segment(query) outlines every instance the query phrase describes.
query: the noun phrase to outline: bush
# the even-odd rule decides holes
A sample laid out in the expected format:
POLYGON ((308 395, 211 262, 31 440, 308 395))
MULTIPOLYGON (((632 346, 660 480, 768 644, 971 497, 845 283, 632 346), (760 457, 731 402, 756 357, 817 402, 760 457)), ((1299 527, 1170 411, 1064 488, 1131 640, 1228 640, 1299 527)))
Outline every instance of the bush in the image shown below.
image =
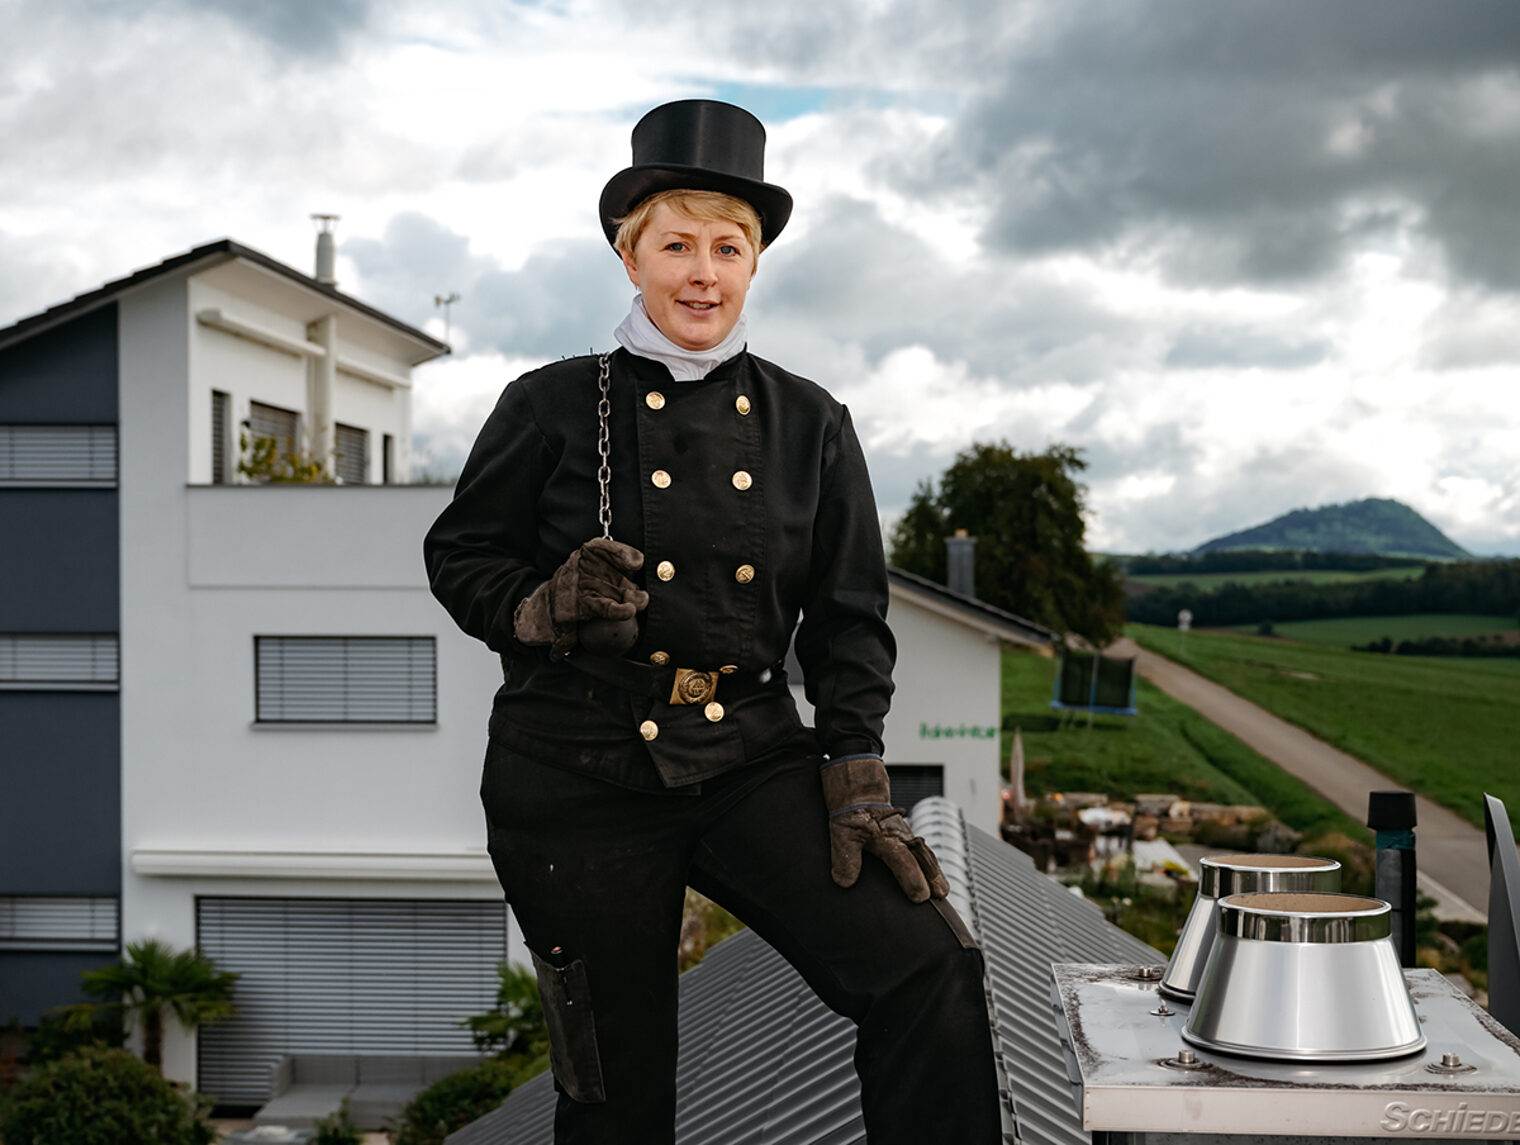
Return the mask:
POLYGON ((362 1145, 363 1137, 351 1116, 349 1097, 344 1097, 337 1111, 325 1118, 319 1119, 315 1124, 315 1134, 311 1141, 311 1145, 362 1145))
POLYGON ((99 1007, 87 1002, 54 1008, 42 1014, 38 1027, 27 1039, 26 1054, 29 1065, 36 1066, 60 1059, 86 1047, 105 1048, 120 1048, 126 1042, 121 1010, 99 1007))
POLYGON ((1367 897, 1373 894, 1375 877, 1375 850, 1338 832, 1332 832, 1315 838, 1306 839, 1297 849, 1297 854, 1338 860, 1342 865, 1341 889, 1343 893, 1367 897))
POLYGON ((215 1140, 215 1132, 203 1121, 203 1102, 194 1096, 183 1094, 145 1063, 125 1050, 88 1047, 37 1068, 13 1089, 0 1112, 0 1136, 10 1145, 208 1145, 215 1140))
POLYGON ((520 1067, 499 1059, 488 1059, 477 1066, 446 1076, 420 1092, 404 1109, 394 1145, 440 1145, 447 1136, 499 1106, 520 1078, 520 1067))

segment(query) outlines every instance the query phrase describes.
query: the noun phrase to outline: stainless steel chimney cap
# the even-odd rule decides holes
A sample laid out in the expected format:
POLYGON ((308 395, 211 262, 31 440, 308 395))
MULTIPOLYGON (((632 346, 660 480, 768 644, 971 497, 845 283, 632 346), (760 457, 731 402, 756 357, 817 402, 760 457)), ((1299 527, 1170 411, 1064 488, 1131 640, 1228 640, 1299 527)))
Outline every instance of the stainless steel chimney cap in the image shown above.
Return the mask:
POLYGON ((1305 893, 1259 893, 1228 896, 1218 902, 1219 929, 1182 1037, 1200 1048, 1243 1056, 1296 1061, 1358 1061, 1399 1057, 1421 1050, 1426 1044, 1390 935, 1390 906, 1381 900, 1341 894, 1305 893))
POLYGON ((1336 860, 1320 857, 1268 854, 1220 854, 1201 859, 1199 891, 1162 979, 1161 992, 1171 997, 1189 1001, 1195 996, 1207 962, 1216 929, 1216 899, 1236 893, 1291 891, 1335 892, 1340 890, 1341 864, 1336 860))

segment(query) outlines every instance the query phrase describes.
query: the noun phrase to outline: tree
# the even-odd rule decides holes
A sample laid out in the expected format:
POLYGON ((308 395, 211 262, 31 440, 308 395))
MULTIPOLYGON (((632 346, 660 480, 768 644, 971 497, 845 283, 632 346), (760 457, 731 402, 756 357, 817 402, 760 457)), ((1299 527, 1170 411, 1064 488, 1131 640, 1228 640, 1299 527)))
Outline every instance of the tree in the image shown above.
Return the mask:
POLYGON ((1057 443, 1041 453, 1018 453, 1006 441, 995 444, 976 444, 959 454, 940 479, 938 494, 930 482, 921 483, 891 537, 891 560, 902 569, 942 582, 947 578, 944 539, 959 527, 977 537, 974 565, 978 598, 1064 633, 1073 632, 1102 647, 1119 634, 1125 617, 1122 575, 1116 565, 1095 563, 1085 548, 1084 487, 1076 478, 1087 467, 1079 450, 1057 443))
POLYGON ((235 1014, 230 994, 238 973, 218 971, 213 961, 192 949, 176 951, 159 939, 148 939, 128 944, 125 956, 118 964, 82 974, 85 994, 101 1000, 98 1007, 119 1009, 128 1025, 140 1023, 143 1033, 143 1061, 161 1073, 164 1012, 168 1009, 186 1030, 235 1014))

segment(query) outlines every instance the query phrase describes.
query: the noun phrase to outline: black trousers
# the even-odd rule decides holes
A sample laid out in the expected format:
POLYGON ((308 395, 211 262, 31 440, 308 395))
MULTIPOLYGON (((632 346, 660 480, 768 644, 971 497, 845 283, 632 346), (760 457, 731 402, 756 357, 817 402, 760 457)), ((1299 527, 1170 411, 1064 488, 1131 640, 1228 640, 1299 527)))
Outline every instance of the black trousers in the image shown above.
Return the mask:
POLYGON ((826 1005, 858 1025, 855 1060, 869 1145, 995 1145, 1003 1141, 980 950, 948 904, 910 903, 882 864, 868 856, 860 881, 846 891, 831 880, 826 814, 810 736, 796 748, 701 784, 701 794, 635 791, 534 761, 494 743, 488 752, 482 786, 491 858, 535 961, 550 1029, 557 1091, 555 1145, 669 1145, 674 1139, 677 983, 676 956, 687 884, 732 911, 791 962, 826 1005))

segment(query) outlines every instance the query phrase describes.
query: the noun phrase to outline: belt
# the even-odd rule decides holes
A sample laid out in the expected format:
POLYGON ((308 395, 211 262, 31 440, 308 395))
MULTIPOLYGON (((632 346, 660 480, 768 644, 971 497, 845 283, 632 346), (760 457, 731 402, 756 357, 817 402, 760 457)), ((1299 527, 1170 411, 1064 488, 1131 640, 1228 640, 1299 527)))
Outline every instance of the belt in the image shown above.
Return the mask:
POLYGON ((628 660, 595 656, 576 646, 559 659, 589 675, 629 692, 676 705, 705 705, 715 700, 721 682, 725 699, 737 700, 768 690, 776 690, 786 685, 784 661, 758 671, 683 668, 671 666, 657 667, 628 660))

